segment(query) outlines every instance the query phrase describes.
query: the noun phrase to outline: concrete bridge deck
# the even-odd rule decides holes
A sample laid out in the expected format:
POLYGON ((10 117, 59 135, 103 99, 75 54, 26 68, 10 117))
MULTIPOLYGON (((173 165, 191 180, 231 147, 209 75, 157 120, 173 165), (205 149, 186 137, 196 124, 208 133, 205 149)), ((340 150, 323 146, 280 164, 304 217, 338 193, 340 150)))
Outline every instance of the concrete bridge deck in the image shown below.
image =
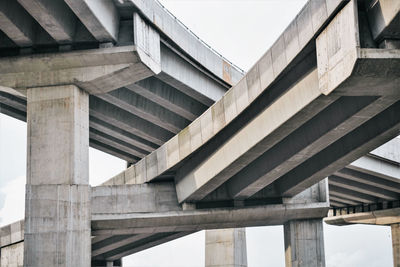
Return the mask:
POLYGON ((373 187, 365 176, 355 177, 351 163, 398 135, 400 131, 400 59, 398 28, 400 2, 368 1, 310 0, 275 43, 245 75, 208 48, 153 1, 94 2, 72 1, 19 0, 8 6, 0 3, 3 39, 13 42, 0 50, 1 111, 20 119, 28 119, 28 163, 25 235, 25 264, 35 266, 49 264, 60 258, 72 265, 87 266, 91 259, 118 264, 121 257, 201 229, 285 224, 285 244, 294 252, 287 255, 287 265, 298 262, 297 257, 304 259, 304 267, 324 264, 321 218, 329 211, 327 176, 333 192, 346 191, 348 195, 337 196, 332 205, 341 206, 351 196, 369 191, 374 201, 398 200, 397 180, 389 179, 392 186, 373 178, 373 187), (87 149, 90 143, 94 147, 127 160, 132 166, 100 187, 89 188, 87 171, 87 149), (311 252, 303 250, 302 240, 309 240, 316 249, 311 252), (35 35, 43 38, 32 39, 28 29, 36 29, 35 35), (56 239, 60 246, 49 246, 56 239), (309 232, 318 233, 308 239, 309 232), (29 28, 19 21, 29 22, 29 28))

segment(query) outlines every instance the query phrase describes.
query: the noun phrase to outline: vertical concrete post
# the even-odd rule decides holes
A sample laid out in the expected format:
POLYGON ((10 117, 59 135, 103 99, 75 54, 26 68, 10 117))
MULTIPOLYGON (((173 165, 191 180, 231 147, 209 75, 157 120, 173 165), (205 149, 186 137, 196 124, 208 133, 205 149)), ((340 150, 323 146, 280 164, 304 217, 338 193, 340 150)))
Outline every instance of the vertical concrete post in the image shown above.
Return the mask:
POLYGON ((27 173, 24 248, 24 266, 90 266, 91 254, 90 215, 90 191, 88 175, 89 120, 88 113, 88 94, 73 85, 36 88, 27 89, 27 120, 28 132, 27 173))
POLYGON ((206 230, 205 267, 247 267, 247 263, 246 240, 245 228, 233 228, 232 229, 206 230))
POLYGON ((394 267, 400 267, 400 224, 398 223, 396 224, 392 224, 391 227, 392 241, 393 255, 394 267))
POLYGON ((322 219, 312 219, 310 220, 306 220, 290 221, 284 224, 285 259, 286 267, 324 267, 325 265, 324 247, 323 232, 322 219))

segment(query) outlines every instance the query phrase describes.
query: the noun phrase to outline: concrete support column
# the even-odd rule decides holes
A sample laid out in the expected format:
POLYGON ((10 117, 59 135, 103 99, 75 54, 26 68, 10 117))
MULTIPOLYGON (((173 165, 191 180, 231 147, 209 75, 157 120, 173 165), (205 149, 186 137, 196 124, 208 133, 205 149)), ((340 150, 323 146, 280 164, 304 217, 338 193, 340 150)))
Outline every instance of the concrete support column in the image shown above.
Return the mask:
POLYGON ((312 219, 310 220, 306 220, 290 221, 284 224, 285 259, 286 267, 324 267, 325 265, 324 247, 323 232, 322 219, 312 219))
POLYGON ((400 267, 400 224, 396 223, 398 224, 393 224, 391 225, 392 241, 393 255, 394 267, 400 267))
POLYGON ((246 240, 245 228, 233 228, 231 229, 207 230, 206 233, 205 264, 206 267, 247 267, 247 263, 246 240))
POLYGON ((27 90, 27 124, 28 128, 27 173, 24 248, 24 266, 83 266, 90 266, 91 254, 90 205, 90 191, 88 169, 89 127, 88 106, 88 94, 77 87, 72 85, 62 86, 34 88, 27 90))

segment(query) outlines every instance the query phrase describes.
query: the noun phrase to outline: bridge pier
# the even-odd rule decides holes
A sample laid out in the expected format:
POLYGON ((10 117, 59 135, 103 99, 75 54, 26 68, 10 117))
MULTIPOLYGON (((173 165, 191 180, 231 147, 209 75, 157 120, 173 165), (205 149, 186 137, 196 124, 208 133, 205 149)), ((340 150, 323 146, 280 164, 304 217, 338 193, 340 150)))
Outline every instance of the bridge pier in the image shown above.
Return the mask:
POLYGON ((290 221, 284 224, 285 259, 286 267, 321 267, 325 266, 324 246, 323 233, 322 219, 312 219, 310 220, 298 220, 290 221))
POLYGON ((88 172, 88 157, 89 137, 88 94, 72 84, 66 86, 40 87, 27 90, 27 121, 28 127, 27 174, 24 246, 24 266, 90 266, 91 258, 90 200, 90 190, 88 172))
POLYGON ((400 267, 400 223, 396 223, 391 225, 392 242, 393 254, 393 259, 394 267, 400 267))
POLYGON ((245 228, 233 228, 229 229, 208 230, 206 231, 205 266, 208 267, 247 267, 246 237, 245 228))

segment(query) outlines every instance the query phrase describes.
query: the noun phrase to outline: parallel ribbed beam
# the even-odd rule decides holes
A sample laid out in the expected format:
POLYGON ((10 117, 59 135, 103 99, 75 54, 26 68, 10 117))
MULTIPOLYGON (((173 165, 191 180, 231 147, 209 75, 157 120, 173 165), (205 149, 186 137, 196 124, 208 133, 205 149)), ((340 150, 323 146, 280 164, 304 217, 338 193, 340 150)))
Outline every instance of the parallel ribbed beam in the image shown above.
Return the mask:
POLYGON ((130 154, 120 150, 116 149, 115 148, 103 143, 93 139, 89 139, 89 143, 90 147, 94 148, 112 155, 124 160, 125 160, 128 162, 135 162, 139 159, 138 158, 130 154))
POLYGON ((63 0, 17 0, 26 10, 50 35, 54 39, 59 43, 65 43, 72 42, 75 34, 75 30, 77 19, 75 15, 63 0))
POLYGON ((142 239, 138 241, 118 248, 112 251, 105 253, 101 256, 108 260, 115 260, 123 257, 143 250, 149 248, 153 247, 184 236, 193 233, 191 232, 175 232, 171 233, 159 233, 151 235, 142 239))
POLYGON ((24 8, 19 5, 17 1, 12 0, 10 1, 0 1, 0 29, 16 44, 21 47, 32 46, 35 36, 35 22, 30 15, 26 12, 24 8))
POLYGON ((361 203, 359 202, 353 201, 348 199, 337 197, 332 195, 332 196, 329 197, 331 203, 332 201, 337 202, 338 202, 349 205, 358 205, 361 203))
POLYGON ((335 173, 335 175, 352 181, 360 183, 365 184, 382 189, 398 193, 400 193, 400 178, 398 182, 398 183, 378 177, 365 173, 364 173, 347 168, 345 168, 335 173))
POLYGON ((361 193, 344 188, 331 184, 330 180, 328 178, 329 182, 329 193, 330 195, 348 199, 363 203, 369 204, 377 202, 377 198, 376 198, 372 196, 361 193))
POLYGON ((350 190, 366 194, 387 200, 394 200, 399 199, 399 195, 396 193, 372 186, 365 184, 364 184, 341 178, 333 175, 329 177, 329 183, 333 185, 339 186, 350 190))
POLYGON ((132 134, 119 128, 115 124, 110 124, 95 117, 91 116, 89 122, 90 128, 92 128, 102 132, 108 135, 113 136, 118 139, 135 146, 147 152, 151 152, 159 146, 146 140, 138 136, 132 134))
POLYGON ((153 102, 124 88, 121 88, 106 94, 96 96, 103 100, 116 106, 120 107, 129 112, 139 117, 163 128, 166 130, 176 134, 177 133, 189 124, 189 121, 153 102))
POLYGON ((162 82, 156 78, 150 76, 150 78, 143 80, 131 85, 125 87, 135 93, 155 102, 161 106, 191 121, 195 120, 199 116, 207 109, 207 106, 197 101, 185 94, 177 90, 173 87, 167 84, 162 82))
POLYGON ((121 141, 114 137, 103 133, 94 129, 90 128, 90 138, 94 140, 96 140, 104 144, 106 144, 112 147, 128 153, 132 155, 137 157, 138 159, 143 157, 148 153, 143 153, 144 151, 128 143, 121 141))
POLYGON ((120 128, 124 130, 132 133, 158 145, 161 145, 168 140, 173 137, 173 133, 170 132, 137 116, 134 115, 118 107, 108 103, 98 98, 91 96, 90 99, 90 111, 91 115, 96 117, 108 123, 116 125, 120 128))
POLYGON ((138 241, 148 237, 152 235, 150 234, 139 234, 137 235, 116 235, 99 242, 92 244, 92 257, 95 257, 108 252, 138 241))

